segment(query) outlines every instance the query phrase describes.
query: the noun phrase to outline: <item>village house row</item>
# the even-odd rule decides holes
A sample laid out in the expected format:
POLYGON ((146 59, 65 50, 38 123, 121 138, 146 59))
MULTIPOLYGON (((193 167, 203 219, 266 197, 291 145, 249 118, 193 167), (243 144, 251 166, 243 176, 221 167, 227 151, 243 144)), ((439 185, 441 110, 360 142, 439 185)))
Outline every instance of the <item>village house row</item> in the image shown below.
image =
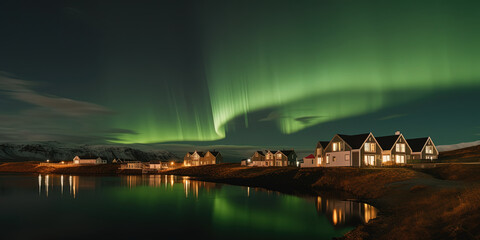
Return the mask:
MULTIPOLYGON (((430 137, 411 139, 405 139, 401 132, 396 132, 395 135, 376 137, 371 133, 351 135, 336 134, 331 141, 319 141, 316 146, 315 153, 305 157, 300 165, 302 167, 333 167, 350 166, 355 167, 384 166, 403 165, 413 161, 422 159, 431 160, 438 158, 438 151, 430 137)), ((249 166, 297 166, 295 151, 267 151, 258 151, 253 154, 251 158, 242 161, 242 165, 249 166)))

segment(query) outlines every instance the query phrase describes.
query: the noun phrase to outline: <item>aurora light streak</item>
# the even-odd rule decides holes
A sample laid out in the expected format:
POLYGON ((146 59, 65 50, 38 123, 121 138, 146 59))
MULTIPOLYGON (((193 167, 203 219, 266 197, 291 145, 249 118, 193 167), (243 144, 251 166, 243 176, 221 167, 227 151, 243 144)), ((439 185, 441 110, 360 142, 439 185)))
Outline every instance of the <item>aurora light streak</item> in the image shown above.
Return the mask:
MULTIPOLYGON (((438 132, 453 122, 463 126, 464 138, 450 139, 451 132, 445 133, 440 142, 475 140, 475 124, 463 124, 479 117, 476 111, 467 112, 474 104, 477 94, 471 93, 480 90, 480 33, 477 1, 348 1, 288 1, 218 0, 139 3, 135 9, 125 3, 98 3, 93 7, 76 3, 47 10, 32 10, 30 19, 16 19, 23 32, 16 32, 4 26, 7 35, 1 49, 9 59, 2 59, 0 71, 11 73, 29 81, 48 82, 52 87, 43 87, 43 94, 66 97, 93 105, 113 115, 71 120, 61 119, 61 130, 100 136, 107 142, 126 143, 196 142, 215 141, 228 144, 229 138, 243 132, 269 135, 261 129, 272 124, 281 135, 297 135, 293 141, 298 141, 310 128, 320 138, 328 138, 330 133, 323 135, 318 131, 319 126, 386 112, 394 116, 407 116, 410 120, 376 117, 390 120, 372 131, 392 132, 398 125, 405 130, 421 128, 426 121, 438 121, 429 132, 438 132), (451 102, 455 95, 465 97, 464 91, 471 91, 465 100, 458 100, 457 118, 440 115, 444 102, 436 102, 425 116, 409 113, 409 109, 415 112, 422 111, 419 104, 439 95, 444 96, 440 101, 451 102), (27 45, 18 39, 35 39, 36 44, 28 53, 22 51, 27 45), (36 30, 48 25, 44 38, 35 37, 36 30), (24 68, 23 61, 39 64, 36 68, 24 68), (91 9, 113 9, 107 16, 91 9), (63 43, 59 47, 49 44, 56 41, 63 43), (38 61, 48 55, 49 61, 38 61), (63 49, 72 49, 68 56, 63 49), (100 131, 111 128, 107 134, 100 131), (64 21, 56 23, 58 17, 64 21)), ((21 104, 11 105, 10 88, 2 87, 0 99, 7 107, 1 112, 31 119, 29 108, 21 104)), ((14 4, 4 8, 3 15, 14 19, 19 18, 16 13, 27 10, 14 4)), ((337 123, 332 131, 344 131, 346 123, 337 123)), ((18 119, 12 118, 8 129, 18 128, 18 119)), ((54 115, 47 120, 54 122, 59 118, 54 115)), ((242 136, 242 145, 251 141, 242 136)), ((45 133, 53 127, 46 124, 45 133)))

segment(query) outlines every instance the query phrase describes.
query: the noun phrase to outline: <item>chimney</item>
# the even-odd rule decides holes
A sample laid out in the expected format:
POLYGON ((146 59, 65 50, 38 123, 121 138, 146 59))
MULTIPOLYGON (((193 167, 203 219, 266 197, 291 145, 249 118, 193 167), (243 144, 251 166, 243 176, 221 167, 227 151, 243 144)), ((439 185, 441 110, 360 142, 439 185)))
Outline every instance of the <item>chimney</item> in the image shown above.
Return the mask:
POLYGON ((395 133, 396 136, 397 134, 397 136, 401 134, 401 132, 397 130, 395 133))

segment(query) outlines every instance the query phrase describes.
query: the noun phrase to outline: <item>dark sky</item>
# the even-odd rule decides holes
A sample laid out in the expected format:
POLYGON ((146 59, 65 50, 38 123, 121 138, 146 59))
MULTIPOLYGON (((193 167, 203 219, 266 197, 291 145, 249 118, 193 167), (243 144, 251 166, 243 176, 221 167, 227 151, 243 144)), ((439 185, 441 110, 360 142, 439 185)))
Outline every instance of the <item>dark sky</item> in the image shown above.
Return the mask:
POLYGON ((353 134, 372 131, 376 136, 391 134, 400 129, 407 138, 431 136, 437 144, 450 144, 475 141, 480 138, 480 113, 477 106, 480 102, 480 18, 478 1, 286 1, 282 0, 200 1, 16 1, 0 1, 0 142, 56 141, 74 143, 184 143, 202 145, 227 145, 314 146, 317 140, 330 140, 335 133, 353 134))

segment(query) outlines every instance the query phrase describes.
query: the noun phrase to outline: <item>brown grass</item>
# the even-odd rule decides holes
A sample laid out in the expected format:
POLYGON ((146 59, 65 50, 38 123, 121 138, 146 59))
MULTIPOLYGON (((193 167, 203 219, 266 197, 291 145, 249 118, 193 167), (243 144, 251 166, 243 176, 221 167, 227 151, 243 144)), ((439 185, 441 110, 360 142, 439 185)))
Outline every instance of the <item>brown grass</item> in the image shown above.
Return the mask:
POLYGON ((469 182, 476 181, 480 181, 480 164, 441 164, 436 167, 430 169, 426 169, 420 170, 426 173, 436 177, 440 179, 449 180, 454 180, 469 181, 469 182))

